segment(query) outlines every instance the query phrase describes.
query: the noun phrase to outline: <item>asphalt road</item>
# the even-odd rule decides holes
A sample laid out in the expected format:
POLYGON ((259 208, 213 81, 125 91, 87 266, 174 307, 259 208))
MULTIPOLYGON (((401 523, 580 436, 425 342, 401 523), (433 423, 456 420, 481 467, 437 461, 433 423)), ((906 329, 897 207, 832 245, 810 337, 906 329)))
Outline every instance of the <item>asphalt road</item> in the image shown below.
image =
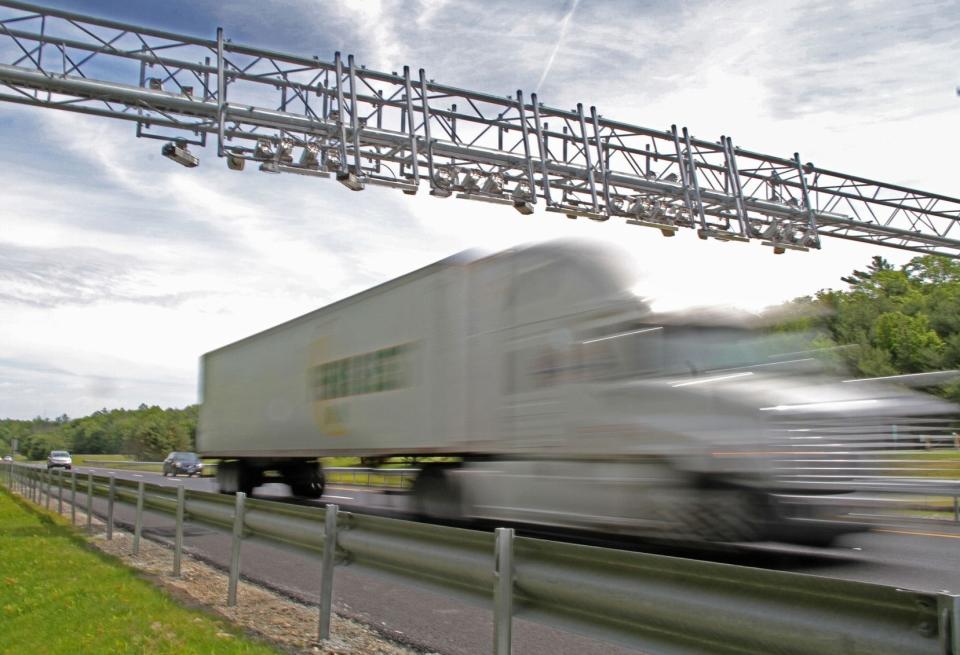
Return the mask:
MULTIPOLYGON (((702 553, 697 556, 743 565, 791 571, 833 578, 879 583, 922 591, 960 591, 960 527, 936 523, 929 526, 892 525, 843 537, 830 548, 807 548, 784 544, 756 544, 731 553, 702 553)), ((491 612, 432 593, 357 573, 346 567, 337 567, 335 581, 335 609, 342 614, 358 618, 389 635, 430 651, 451 655, 485 655, 491 651, 493 629, 491 612)), ((249 541, 242 548, 243 576, 309 602, 317 602, 321 568, 318 558, 272 545, 249 541)), ((617 655, 637 652, 517 619, 514 628, 514 652, 520 655, 604 654, 617 655)), ((331 486, 319 504, 335 503, 345 510, 382 513, 403 512, 406 499, 401 495, 349 487, 331 486)), ((230 549, 227 533, 196 524, 187 524, 184 546, 192 553, 219 566, 227 567, 230 549)), ((77 467, 77 472, 112 473, 118 477, 169 485, 182 483, 193 489, 216 491, 213 479, 179 478, 180 483, 159 474, 77 467)), ((146 512, 144 534, 162 539, 173 539, 172 519, 168 516, 146 512)), ((285 485, 273 484, 260 487, 253 495, 265 498, 290 497, 285 485)), ((117 504, 117 521, 133 524, 133 508, 117 504)), ((105 512, 106 501, 96 498, 95 511, 105 512)))

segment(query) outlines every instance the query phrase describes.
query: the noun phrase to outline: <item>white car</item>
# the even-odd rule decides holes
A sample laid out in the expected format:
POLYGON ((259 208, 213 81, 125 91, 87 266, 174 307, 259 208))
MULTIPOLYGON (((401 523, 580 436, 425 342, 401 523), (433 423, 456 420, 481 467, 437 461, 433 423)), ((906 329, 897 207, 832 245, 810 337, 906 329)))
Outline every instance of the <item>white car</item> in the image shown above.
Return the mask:
POLYGON ((72 458, 68 451, 55 450, 57 451, 51 451, 47 461, 47 466, 48 470, 54 468, 63 468, 69 471, 72 467, 72 458))
POLYGON ((14 461, 14 459, 12 455, 7 455, 3 457, 3 461, 6 462, 10 462, 14 461))

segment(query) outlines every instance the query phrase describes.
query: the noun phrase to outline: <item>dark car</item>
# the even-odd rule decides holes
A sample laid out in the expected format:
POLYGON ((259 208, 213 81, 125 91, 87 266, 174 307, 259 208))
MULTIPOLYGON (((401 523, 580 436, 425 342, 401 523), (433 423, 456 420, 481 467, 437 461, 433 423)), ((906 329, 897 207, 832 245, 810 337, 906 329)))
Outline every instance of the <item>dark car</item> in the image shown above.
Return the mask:
POLYGON ((203 465, 197 455, 192 452, 171 452, 163 462, 163 476, 185 474, 189 476, 197 475, 198 476, 202 474, 203 465))

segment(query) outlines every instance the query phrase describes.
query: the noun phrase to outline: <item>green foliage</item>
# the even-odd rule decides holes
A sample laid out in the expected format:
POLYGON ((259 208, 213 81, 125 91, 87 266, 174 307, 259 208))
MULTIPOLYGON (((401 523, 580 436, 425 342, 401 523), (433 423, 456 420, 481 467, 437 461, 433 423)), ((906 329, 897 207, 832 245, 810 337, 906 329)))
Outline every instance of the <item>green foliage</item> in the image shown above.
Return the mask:
POLYGON ((939 365, 944 344, 939 335, 929 328, 928 316, 922 314, 910 316, 898 311, 881 314, 874 322, 873 341, 878 347, 889 354, 894 365, 898 370, 909 372, 920 372, 931 369, 939 365))
MULTIPOLYGON (((785 329, 823 330, 822 345, 833 346, 832 352, 856 374, 871 377, 960 368, 960 262, 938 256, 919 256, 898 269, 881 257, 875 257, 864 271, 858 270, 841 279, 850 286, 847 290, 822 290, 813 298, 799 298, 789 305, 792 309, 804 309, 807 319, 791 319, 785 323, 785 329)), ((960 381, 942 389, 944 396, 960 401, 960 381)))
POLYGON ((147 653, 156 655, 235 654, 277 654, 276 649, 254 641, 212 614, 182 607, 169 595, 158 589, 136 572, 91 548, 58 518, 30 511, 13 500, 8 492, 0 492, 0 653, 43 653, 51 655, 71 655, 78 653, 116 654, 147 653))
POLYGON ((89 416, 72 420, 65 416, 52 420, 36 418, 31 421, 0 420, 0 449, 7 453, 13 438, 19 439, 19 451, 31 459, 44 459, 52 449, 66 449, 72 452, 89 454, 120 453, 142 460, 161 459, 173 450, 193 450, 195 442, 198 406, 194 405, 181 409, 164 409, 143 404, 136 410, 100 410, 89 416))

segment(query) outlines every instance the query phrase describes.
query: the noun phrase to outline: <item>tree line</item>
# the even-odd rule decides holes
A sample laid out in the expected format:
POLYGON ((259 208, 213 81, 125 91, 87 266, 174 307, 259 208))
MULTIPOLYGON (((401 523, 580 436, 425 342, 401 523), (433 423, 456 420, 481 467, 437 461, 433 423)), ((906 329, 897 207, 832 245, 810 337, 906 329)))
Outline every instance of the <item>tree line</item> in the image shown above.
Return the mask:
POLYGON ((167 409, 143 404, 136 410, 116 409, 112 410, 102 409, 86 417, 71 419, 65 415, 52 419, 38 417, 31 420, 0 419, 0 449, 5 454, 12 450, 12 439, 18 439, 18 452, 30 459, 45 459, 51 450, 64 449, 74 453, 95 454, 127 454, 138 460, 152 461, 164 458, 169 452, 177 450, 193 450, 195 445, 198 405, 192 405, 182 409, 167 409))
MULTIPOLYGON (((778 329, 813 329, 821 334, 816 340, 833 363, 859 377, 880 377, 960 368, 960 261, 930 255, 917 257, 901 267, 895 267, 882 257, 875 256, 866 268, 841 278, 849 287, 844 290, 822 290, 813 296, 796 299, 790 305, 799 317, 784 322, 778 329)), ((933 391, 960 403, 960 380, 933 391)))

